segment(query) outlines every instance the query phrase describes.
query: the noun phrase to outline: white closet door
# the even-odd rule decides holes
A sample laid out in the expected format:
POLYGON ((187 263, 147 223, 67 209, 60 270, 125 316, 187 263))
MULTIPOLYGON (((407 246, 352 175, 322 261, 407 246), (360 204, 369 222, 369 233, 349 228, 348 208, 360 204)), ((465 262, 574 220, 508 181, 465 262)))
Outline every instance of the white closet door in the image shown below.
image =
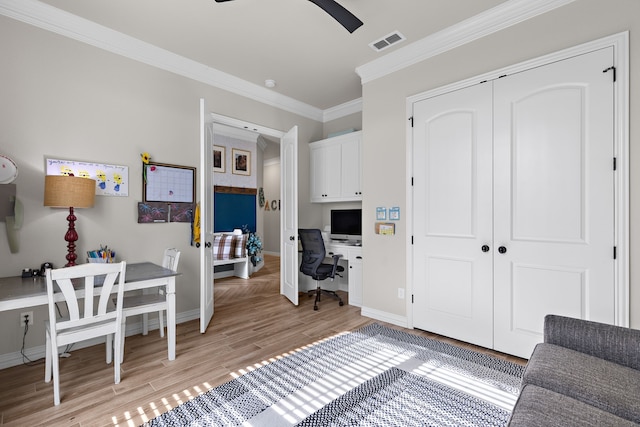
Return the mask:
POLYGON ((492 83, 485 83, 418 102, 414 106, 413 138, 414 142, 414 252, 413 256, 414 292, 413 322, 415 327, 487 347, 492 347, 493 302, 492 197, 492 83))
POLYGON ((546 314, 552 313, 614 324, 614 245, 613 92, 612 73, 603 73, 613 62, 613 47, 594 52, 496 80, 494 122, 495 141, 494 246, 504 248, 505 253, 494 252, 495 306, 494 349, 528 358, 535 344, 542 341, 543 319, 546 314))

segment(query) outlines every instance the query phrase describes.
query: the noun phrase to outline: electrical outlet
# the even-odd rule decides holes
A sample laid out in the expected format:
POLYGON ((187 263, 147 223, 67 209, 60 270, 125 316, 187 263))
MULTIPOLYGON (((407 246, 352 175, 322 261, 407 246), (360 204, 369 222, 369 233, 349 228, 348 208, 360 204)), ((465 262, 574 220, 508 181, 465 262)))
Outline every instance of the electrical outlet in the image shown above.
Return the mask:
POLYGON ((23 327, 25 326, 25 316, 28 316, 28 325, 30 326, 34 324, 34 318, 33 311, 28 311, 30 312, 24 312, 20 313, 20 326, 23 327))
POLYGON ((403 288, 398 288, 398 298, 400 299, 404 299, 405 297, 405 289, 403 288))

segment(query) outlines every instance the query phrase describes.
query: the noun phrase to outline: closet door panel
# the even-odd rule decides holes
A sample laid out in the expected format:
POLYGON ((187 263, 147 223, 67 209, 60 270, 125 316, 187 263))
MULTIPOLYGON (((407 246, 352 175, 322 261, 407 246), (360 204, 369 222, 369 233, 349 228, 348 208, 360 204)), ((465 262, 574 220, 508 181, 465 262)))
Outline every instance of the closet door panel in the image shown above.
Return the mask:
POLYGON ((528 358, 536 343, 542 341, 544 315, 551 313, 610 323, 614 322, 614 248, 613 95, 612 77, 602 71, 613 63, 612 48, 598 51, 499 79, 495 82, 494 139, 494 245, 505 249, 495 254, 494 279, 495 307, 494 349, 528 358))
POLYGON ((513 190, 513 240, 528 240, 585 243, 585 225, 584 220, 586 212, 585 199, 585 124, 581 116, 586 94, 584 85, 549 88, 545 88, 522 99, 514 101, 511 108, 513 117, 511 146, 513 150, 511 162, 513 190))
POLYGON ((492 252, 482 252, 483 245, 491 245, 492 233, 492 168, 491 83, 468 88, 419 102, 414 107, 414 252, 413 256, 414 276, 414 326, 423 329, 487 347, 492 347, 492 285, 492 252))

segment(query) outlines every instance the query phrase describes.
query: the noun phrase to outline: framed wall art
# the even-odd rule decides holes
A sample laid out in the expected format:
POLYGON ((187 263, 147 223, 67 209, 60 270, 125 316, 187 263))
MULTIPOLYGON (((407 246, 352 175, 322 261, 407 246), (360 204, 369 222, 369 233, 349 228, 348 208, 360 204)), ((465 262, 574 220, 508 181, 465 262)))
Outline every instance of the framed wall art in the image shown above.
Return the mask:
POLYGON ((233 174, 249 176, 251 175, 251 152, 249 151, 233 148, 232 151, 232 172, 233 174))
POLYGON ((226 170, 225 166, 226 158, 226 148, 222 146, 213 145, 213 168, 214 172, 224 173, 226 170))

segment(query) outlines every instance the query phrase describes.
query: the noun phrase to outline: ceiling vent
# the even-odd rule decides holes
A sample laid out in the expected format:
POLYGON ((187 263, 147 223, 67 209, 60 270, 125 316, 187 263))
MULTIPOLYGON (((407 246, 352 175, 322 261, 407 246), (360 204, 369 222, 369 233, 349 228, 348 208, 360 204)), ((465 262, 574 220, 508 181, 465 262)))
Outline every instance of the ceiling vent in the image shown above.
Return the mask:
POLYGON ((400 32, 396 31, 385 36, 381 39, 373 42, 368 45, 373 49, 379 52, 387 48, 396 43, 406 40, 406 39, 400 32))

